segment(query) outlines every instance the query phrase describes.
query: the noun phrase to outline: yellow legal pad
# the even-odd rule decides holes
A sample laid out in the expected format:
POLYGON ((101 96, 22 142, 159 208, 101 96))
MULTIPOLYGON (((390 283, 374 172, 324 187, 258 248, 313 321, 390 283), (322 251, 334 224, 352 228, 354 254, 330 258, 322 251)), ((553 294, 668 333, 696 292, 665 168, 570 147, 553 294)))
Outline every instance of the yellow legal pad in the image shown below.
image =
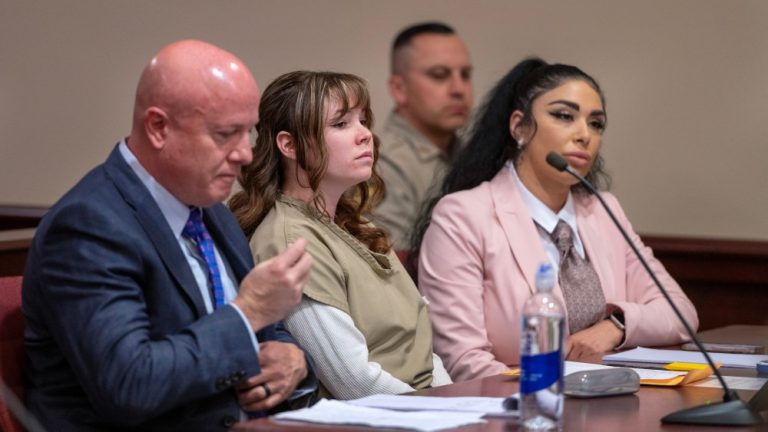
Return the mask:
MULTIPOLYGON (((705 364, 693 363, 673 362, 664 366, 665 370, 682 372, 675 377, 666 379, 640 379, 641 385, 670 386, 686 385, 707 378, 713 374, 712 368, 705 364)), ((716 367, 720 368, 720 364, 716 364, 716 367)))

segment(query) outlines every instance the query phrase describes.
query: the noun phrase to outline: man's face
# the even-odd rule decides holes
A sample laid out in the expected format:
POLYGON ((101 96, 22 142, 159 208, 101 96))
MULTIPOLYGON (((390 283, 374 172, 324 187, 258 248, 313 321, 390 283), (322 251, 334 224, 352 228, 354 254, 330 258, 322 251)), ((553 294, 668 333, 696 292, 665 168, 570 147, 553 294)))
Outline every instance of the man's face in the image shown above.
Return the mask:
POLYGON ((456 35, 432 34, 424 34, 414 37, 409 45, 403 48, 401 68, 392 77, 391 90, 398 106, 398 112, 421 131, 437 135, 452 134, 457 129, 465 125, 468 119, 473 100, 471 77, 472 68, 466 47, 456 35))
POLYGON ((194 108, 187 110, 181 115, 169 115, 168 130, 164 148, 161 153, 169 190, 186 205, 205 207, 224 201, 229 195, 243 165, 249 164, 252 160, 252 150, 249 132, 258 120, 258 110, 259 94, 254 84, 252 89, 234 88, 229 87, 211 88, 209 93, 194 108))

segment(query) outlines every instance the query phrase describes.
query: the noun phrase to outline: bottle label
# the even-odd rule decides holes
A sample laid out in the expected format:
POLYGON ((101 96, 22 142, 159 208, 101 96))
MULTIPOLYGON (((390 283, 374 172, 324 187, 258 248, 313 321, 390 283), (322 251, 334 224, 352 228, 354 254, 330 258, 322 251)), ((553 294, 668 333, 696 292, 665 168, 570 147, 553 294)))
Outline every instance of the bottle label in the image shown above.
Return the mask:
POLYGON ((546 388, 557 382, 562 373, 562 366, 560 349, 549 353, 521 356, 521 367, 520 390, 521 394, 530 394, 546 388))

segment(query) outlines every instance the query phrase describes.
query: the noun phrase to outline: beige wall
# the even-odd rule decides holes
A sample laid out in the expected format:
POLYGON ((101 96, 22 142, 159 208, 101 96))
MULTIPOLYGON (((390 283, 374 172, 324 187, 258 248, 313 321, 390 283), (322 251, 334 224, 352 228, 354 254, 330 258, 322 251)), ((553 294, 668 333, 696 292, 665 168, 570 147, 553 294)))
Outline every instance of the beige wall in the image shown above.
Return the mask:
POLYGON ((495 81, 524 55, 537 54, 549 60, 576 64, 595 76, 605 89, 610 120, 604 150, 616 192, 638 231, 650 233, 768 240, 768 131, 768 2, 763 0, 543 1, 490 0, 374 1, 342 0, 313 1, 93 0, 64 1, 0 0, 0 203, 51 204, 93 166, 101 162, 117 140, 129 131, 134 85, 145 62, 161 46, 176 39, 194 37, 218 44, 238 54, 249 64, 262 86, 281 73, 296 69, 329 69, 356 73, 369 80, 377 118, 381 121, 391 106, 386 87, 388 46, 393 35, 402 27, 418 20, 437 19, 453 24, 469 44, 476 70, 475 81, 477 95, 482 97, 495 81))

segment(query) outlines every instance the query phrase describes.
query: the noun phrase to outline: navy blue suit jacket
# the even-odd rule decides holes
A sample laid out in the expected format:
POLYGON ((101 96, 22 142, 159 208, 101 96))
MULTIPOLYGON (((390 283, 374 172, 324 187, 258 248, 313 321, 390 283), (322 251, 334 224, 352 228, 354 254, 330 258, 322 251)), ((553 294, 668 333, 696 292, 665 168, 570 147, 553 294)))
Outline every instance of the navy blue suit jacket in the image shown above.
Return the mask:
MULTIPOLYGON (((207 315, 199 288, 175 237, 151 195, 115 148, 105 163, 91 171, 50 209, 38 228, 28 259, 23 285, 23 309, 26 319, 25 339, 27 359, 26 370, 29 407, 50 430, 223 430, 240 417, 233 384, 261 372, 246 326, 232 306, 223 307, 207 315)), ((221 204, 204 209, 204 221, 218 247, 231 267, 238 282, 254 267, 247 241, 233 215, 221 204)), ((258 330, 258 341, 278 340, 294 342, 280 323, 258 330)))

